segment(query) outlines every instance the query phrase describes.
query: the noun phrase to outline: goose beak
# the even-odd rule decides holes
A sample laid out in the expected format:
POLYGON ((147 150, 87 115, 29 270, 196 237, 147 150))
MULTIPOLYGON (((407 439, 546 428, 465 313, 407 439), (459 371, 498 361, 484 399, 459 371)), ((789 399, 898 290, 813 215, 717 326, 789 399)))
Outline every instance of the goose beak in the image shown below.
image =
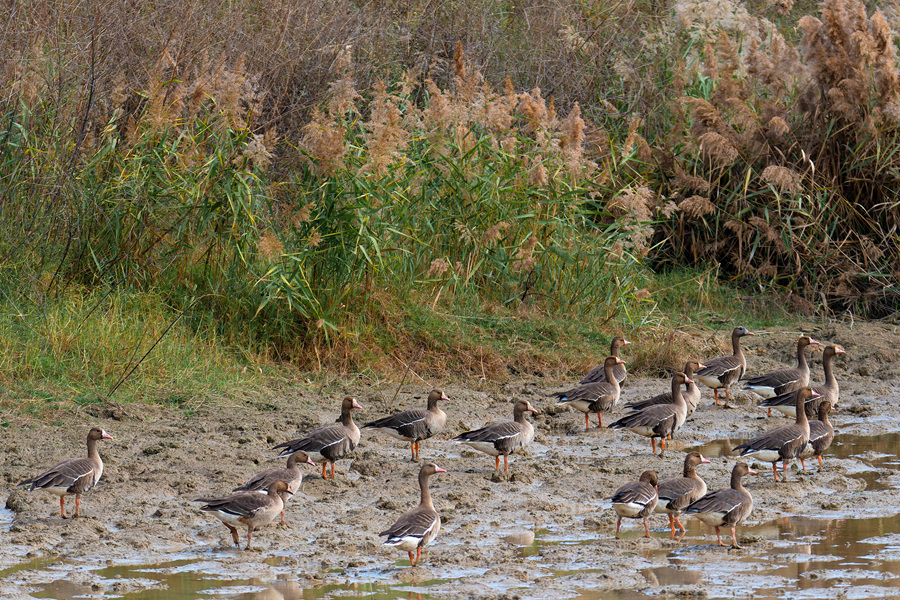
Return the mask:
POLYGON ((694 380, 688 377, 685 378, 685 383, 692 384, 694 383, 694 380))
POLYGON ((626 364, 625 361, 618 357, 617 356, 616 363, 617 364, 626 364))
POLYGON ((435 466, 435 473, 446 473, 447 471, 441 467, 435 466))
POLYGON ((357 409, 362 409, 362 406, 354 399, 353 398, 352 404, 352 408, 357 409))
POLYGON ((711 462, 710 460, 705 457, 701 455, 701 464, 710 464, 711 462))
POLYGON ((757 471, 753 470, 753 469, 748 467, 748 473, 751 474, 757 474, 757 471))
POLYGON ((113 438, 112 436, 105 432, 105 430, 101 430, 101 438, 104 439, 108 439, 112 440, 113 438))

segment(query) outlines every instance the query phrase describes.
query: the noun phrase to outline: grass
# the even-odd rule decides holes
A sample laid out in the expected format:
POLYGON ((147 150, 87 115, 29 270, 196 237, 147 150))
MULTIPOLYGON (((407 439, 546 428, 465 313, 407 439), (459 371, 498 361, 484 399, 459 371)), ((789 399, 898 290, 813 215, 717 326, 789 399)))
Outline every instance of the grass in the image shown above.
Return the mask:
POLYGON ((636 341, 628 368, 637 373, 654 374, 672 367, 693 344, 688 335, 674 340, 667 334, 670 327, 694 331, 710 328, 724 330, 739 322, 749 325, 788 323, 794 316, 781 310, 774 299, 744 293, 718 283, 712 272, 687 270, 660 274, 650 281, 649 316, 637 322, 618 319, 599 328, 595 322, 547 314, 532 308, 458 303, 438 312, 418 303, 386 309, 383 325, 361 330, 353 344, 339 344, 302 366, 286 363, 273 356, 230 345, 212 332, 195 331, 155 294, 116 292, 103 294, 73 287, 65 294, 24 310, 6 311, 0 325, 0 425, 19 419, 58 419, 96 404, 151 403, 190 415, 196 405, 271 390, 305 381, 324 393, 337 387, 402 379, 408 365, 412 373, 406 380, 427 386, 457 379, 490 386, 515 378, 535 378, 548 381, 571 380, 592 367, 606 353, 612 337, 621 333, 636 341))

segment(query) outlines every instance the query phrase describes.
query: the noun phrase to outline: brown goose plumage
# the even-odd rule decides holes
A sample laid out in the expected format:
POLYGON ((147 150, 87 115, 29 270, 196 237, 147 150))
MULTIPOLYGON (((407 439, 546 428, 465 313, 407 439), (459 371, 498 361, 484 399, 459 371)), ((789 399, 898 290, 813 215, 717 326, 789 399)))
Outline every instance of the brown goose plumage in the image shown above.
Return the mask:
POLYGON ((672 404, 660 404, 648 406, 642 410, 630 413, 609 425, 609 429, 626 429, 650 438, 652 451, 655 455, 655 439, 660 437, 661 443, 660 457, 665 453, 665 440, 679 430, 686 420, 687 406, 682 395, 681 386, 692 381, 683 373, 679 372, 673 376, 671 384, 671 392, 673 399, 672 404))
POLYGON ((795 404, 797 408, 796 420, 794 424, 777 428, 769 431, 761 436, 734 448, 734 452, 740 450, 740 456, 751 456, 765 462, 772 462, 775 481, 779 481, 777 470, 777 461, 782 460, 784 478, 786 482, 786 472, 788 463, 799 456, 804 449, 810 437, 810 428, 804 405, 807 399, 819 395, 809 387, 803 387, 796 392, 795 404))
POLYGON ((335 467, 335 462, 344 457, 354 450, 360 439, 360 431, 352 418, 352 410, 362 408, 354 398, 348 396, 343 399, 342 404, 340 422, 320 428, 303 437, 276 445, 273 449, 281 449, 280 455, 284 456, 303 449, 313 461, 322 463, 322 477, 327 479, 326 470, 326 463, 331 462, 331 478, 334 479, 335 467))
POLYGON ((730 395, 730 387, 742 377, 746 370, 746 360, 740 344, 740 337, 754 334, 742 326, 734 328, 731 336, 733 355, 722 356, 703 361, 704 367, 694 374, 694 379, 714 390, 715 405, 720 405, 718 397, 718 390, 724 388, 726 396, 724 404, 727 408, 730 395))
POLYGON ((534 430, 532 425, 525 417, 525 412, 539 413, 537 409, 533 408, 530 403, 524 400, 518 400, 514 406, 514 421, 492 423, 479 429, 463 433, 452 439, 456 442, 467 444, 480 451, 495 457, 495 468, 499 470, 499 461, 501 454, 504 459, 504 471, 508 471, 508 458, 509 454, 519 451, 530 443, 534 437, 534 430))
POLYGON ((696 474, 696 466, 700 464, 707 464, 711 462, 698 452, 692 451, 686 455, 683 468, 683 476, 663 480, 658 483, 658 502, 655 508, 655 512, 668 514, 671 531, 671 538, 674 539, 676 523, 682 532, 687 531, 680 521, 679 516, 686 507, 704 496, 707 491, 707 484, 696 474))
POLYGON ((703 497, 690 505, 684 510, 684 514, 694 514, 707 525, 715 528, 718 545, 725 546, 721 541, 719 528, 723 526, 730 527, 732 536, 732 547, 740 548, 736 538, 736 525, 742 522, 751 514, 753 507, 753 500, 751 494, 742 485, 742 476, 757 473, 745 463, 741 462, 735 465, 732 472, 730 488, 716 490, 707 494, 703 497))
POLYGON ((224 498, 210 499, 198 499, 194 501, 206 503, 199 509, 214 514, 231 532, 235 545, 239 545, 238 526, 242 525, 247 527, 248 531, 246 549, 250 550, 252 539, 252 532, 256 529, 272 522, 283 509, 286 496, 291 494, 286 481, 278 480, 270 484, 265 494, 258 491, 244 491, 232 494, 224 498))
POLYGON ((558 398, 558 404, 566 404, 585 413, 585 419, 586 429, 590 430, 589 419, 589 414, 597 413, 599 427, 603 427, 601 412, 611 412, 618 402, 620 395, 620 386, 614 375, 614 367, 625 362, 615 356, 610 356, 605 359, 603 367, 609 375, 608 380, 579 385, 575 388, 564 392, 556 392, 551 395, 558 398))
POLYGON ((80 508, 80 497, 95 486, 102 476, 103 470, 103 463, 97 448, 97 443, 102 439, 114 439, 101 428, 93 427, 87 435, 87 457, 70 459, 60 462, 41 474, 23 481, 17 486, 30 486, 28 490, 43 489, 59 497, 61 517, 67 519, 64 504, 65 495, 75 495, 75 512, 73 517, 78 517, 80 508))
MULTIPOLYGON (((836 355, 846 353, 842 347, 833 345, 828 345, 823 352, 823 361, 824 381, 823 385, 812 386, 814 391, 818 392, 820 396, 809 399, 805 406, 808 419, 817 419, 819 405, 825 401, 831 402, 832 407, 836 407, 839 399, 839 386, 833 371, 832 361, 836 355)), ((791 417, 795 417, 795 393, 787 392, 764 400, 759 405, 769 409, 774 408, 791 417)))
MULTIPOLYGON (((300 450, 289 455, 285 468, 274 468, 266 469, 256 474, 244 485, 236 488, 232 491, 266 491, 276 481, 280 480, 285 482, 291 495, 297 492, 302 482, 302 473, 297 463, 304 463, 315 466, 315 464, 305 451, 300 450)), ((281 512, 281 525, 286 527, 284 506, 281 512)))
MULTIPOLYGON (((596 366, 580 381, 580 385, 602 382, 611 382, 612 378, 607 377, 605 362, 596 366)), ((618 358, 621 348, 632 343, 626 340, 622 337, 617 336, 612 339, 610 350, 610 355, 618 358)), ((625 363, 621 362, 616 364, 613 370, 613 374, 617 383, 622 384, 627 377, 627 371, 625 367, 625 363)))
POLYGON ((440 517, 433 505, 428 482, 431 475, 447 472, 433 463, 425 463, 419 470, 418 478, 420 489, 420 504, 415 508, 405 513, 388 529, 380 533, 379 536, 388 536, 383 545, 397 547, 408 552, 411 566, 415 566, 419 559, 423 548, 436 538, 440 530, 441 524, 440 517), (414 558, 412 550, 417 550, 414 558))
POLYGON ((834 429, 828 418, 828 414, 832 409, 832 404, 827 400, 820 403, 818 407, 818 419, 809 422, 810 430, 810 437, 806 446, 799 456, 802 465, 805 471, 805 466, 804 459, 813 456, 818 457, 819 465, 819 471, 822 471, 822 455, 830 446, 834 438, 834 429))
MULTIPOLYGON (((797 367, 793 369, 785 369, 773 371, 747 380, 744 389, 755 393, 764 398, 771 398, 785 393, 792 392, 809 385, 810 369, 805 354, 806 346, 820 344, 816 340, 808 336, 801 336, 797 343, 797 367)), ((771 407, 767 412, 771 417, 771 407)))
MULTIPOLYGON (((700 389, 693 378, 695 371, 705 368, 705 364, 698 363, 697 361, 687 361, 684 366, 683 372, 691 382, 686 385, 686 389, 681 393, 687 406, 687 417, 690 417, 695 410, 699 403, 701 395, 700 389)), ((660 404, 664 405, 673 403, 673 397, 671 391, 656 395, 646 400, 627 402, 624 407, 637 411, 642 410, 647 407, 660 404)))
POLYGON ((638 482, 629 483, 618 488, 612 498, 612 505, 617 514, 616 539, 620 539, 620 529, 622 517, 643 519, 645 530, 645 537, 649 537, 648 519, 658 503, 658 493, 657 489, 658 479, 657 473, 652 470, 646 470, 641 475, 638 482))
POLYGON ((365 424, 362 429, 370 428, 381 431, 397 439, 411 443, 412 460, 419 459, 419 442, 433 436, 444 428, 446 421, 446 415, 438 406, 439 401, 449 401, 449 398, 440 390, 436 389, 431 391, 428 397, 426 409, 413 409, 404 411, 397 414, 379 419, 365 424))

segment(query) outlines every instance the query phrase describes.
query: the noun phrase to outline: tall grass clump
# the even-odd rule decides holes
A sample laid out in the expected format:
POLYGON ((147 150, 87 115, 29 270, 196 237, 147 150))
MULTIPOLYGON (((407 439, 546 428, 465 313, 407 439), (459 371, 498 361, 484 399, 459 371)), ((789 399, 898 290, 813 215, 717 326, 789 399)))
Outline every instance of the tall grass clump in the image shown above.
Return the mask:
POLYGON ((802 39, 791 44, 771 22, 752 18, 750 26, 717 29, 716 37, 706 43, 698 57, 700 67, 683 101, 687 126, 675 131, 670 143, 675 155, 665 188, 680 210, 665 228, 667 243, 658 258, 693 265, 715 260, 729 276, 790 290, 796 308, 812 311, 814 305, 878 316, 898 309, 897 231, 900 201, 898 138, 900 82, 897 69, 896 40, 882 11, 868 12, 858 0, 825 0, 820 17, 804 16, 798 21, 802 39))

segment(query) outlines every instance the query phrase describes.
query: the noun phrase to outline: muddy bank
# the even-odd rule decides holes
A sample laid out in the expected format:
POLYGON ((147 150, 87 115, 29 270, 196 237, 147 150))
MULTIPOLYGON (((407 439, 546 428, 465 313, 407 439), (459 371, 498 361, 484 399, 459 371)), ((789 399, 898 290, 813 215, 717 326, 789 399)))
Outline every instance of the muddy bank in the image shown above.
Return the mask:
MULTIPOLYGON (((615 519, 607 499, 615 488, 651 467, 667 478, 680 473, 684 449, 702 445, 713 461, 699 470, 712 489, 726 486, 735 458, 718 455, 722 448, 789 421, 779 416, 767 418, 752 394, 737 391, 730 409, 712 406, 712 392, 704 389, 702 404, 671 444, 664 458, 651 455, 649 441, 628 431, 583 430, 583 415, 554 405, 547 394, 568 387, 566 383, 521 378, 499 385, 470 382, 433 382, 449 395, 447 431, 422 445, 421 456, 450 471, 431 479, 433 496, 444 523, 443 531, 415 570, 406 566, 405 554, 382 548, 377 535, 419 499, 415 479, 418 465, 410 462, 408 445, 366 430, 352 460, 339 461, 337 479, 324 481, 312 466, 288 511, 289 530, 270 526, 254 536, 255 550, 234 550, 228 531, 215 519, 199 511, 192 498, 225 494, 259 470, 282 463, 270 446, 335 420, 343 393, 355 395, 364 407, 358 422, 424 403, 428 385, 405 385, 390 408, 396 387, 334 389, 320 395, 298 388, 194 407, 192 414, 146 406, 103 407, 60 424, 16 423, 4 430, 0 493, 8 508, 0 513, 0 596, 5 598, 52 597, 199 597, 197 590, 169 596, 141 595, 142 591, 171 589, 170 575, 188 569, 234 586, 216 597, 261 598, 320 597, 370 591, 373 597, 392 588, 439 597, 614 598, 623 588, 654 596, 664 591, 711 597, 746 594, 754 572, 749 566, 777 548, 780 553, 802 552, 784 541, 785 531, 808 518, 877 520, 900 512, 900 466, 896 459, 900 366, 893 326, 859 323, 804 327, 803 333, 843 345, 848 353, 835 362, 842 400, 832 420, 840 434, 820 473, 790 471, 788 483, 774 483, 768 464, 746 482, 755 499, 755 511, 743 533, 744 550, 716 549, 714 536, 691 518, 688 535, 680 543, 669 539, 667 520, 658 514, 651 522, 653 538, 644 540, 639 522, 625 524, 623 541, 613 539, 615 519), (100 446, 106 466, 102 483, 82 500, 82 519, 62 521, 55 496, 13 488, 16 483, 61 458, 83 455, 83 438, 91 424, 101 424, 115 439, 100 446), (510 417, 513 398, 526 398, 543 412, 534 419, 538 435, 527 454, 512 457, 509 475, 494 473, 492 458, 448 441, 457 432, 510 417), (157 576, 121 568, 159 563, 157 576), (673 565, 673 555, 696 566, 673 565)), ((792 363, 797 330, 744 338, 750 375, 792 363)), ((623 400, 645 398, 668 389, 668 380, 631 377, 623 391, 623 400)), ((812 357, 813 381, 821 381, 821 350, 812 357)), ((719 348, 728 349, 723 332, 719 348)))

